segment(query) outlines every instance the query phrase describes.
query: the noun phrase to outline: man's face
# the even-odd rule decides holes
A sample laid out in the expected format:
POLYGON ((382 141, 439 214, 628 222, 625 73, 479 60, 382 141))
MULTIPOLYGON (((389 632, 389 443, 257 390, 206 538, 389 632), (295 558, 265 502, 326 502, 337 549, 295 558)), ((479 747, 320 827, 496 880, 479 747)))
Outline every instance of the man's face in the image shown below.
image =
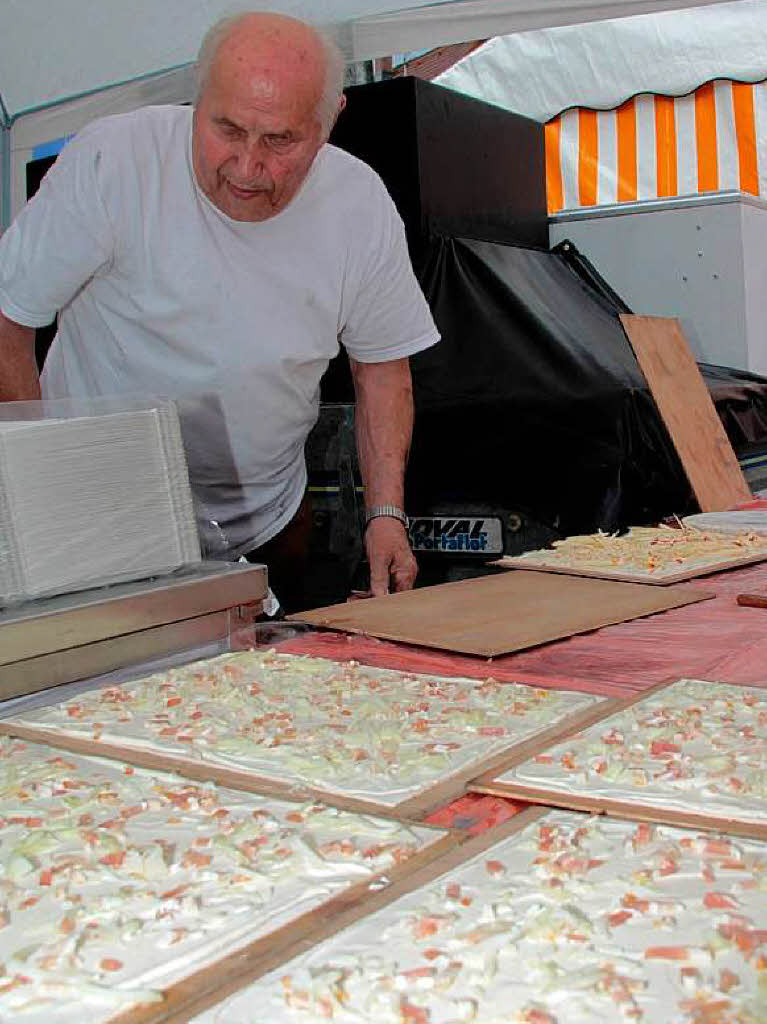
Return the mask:
POLYGON ((216 60, 195 111, 193 138, 193 163, 198 184, 213 203, 231 219, 250 222, 263 221, 281 212, 296 195, 324 141, 317 113, 322 84, 310 69, 303 74, 294 67, 287 70, 276 61, 253 56, 228 54, 216 60))

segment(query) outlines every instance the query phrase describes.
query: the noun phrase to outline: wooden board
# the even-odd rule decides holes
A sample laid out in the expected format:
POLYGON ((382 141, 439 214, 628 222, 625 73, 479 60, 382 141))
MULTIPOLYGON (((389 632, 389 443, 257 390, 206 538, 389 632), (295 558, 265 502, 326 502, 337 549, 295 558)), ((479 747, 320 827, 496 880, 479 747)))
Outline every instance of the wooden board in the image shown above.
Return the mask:
MULTIPOLYGON (((484 773, 468 786, 471 792, 508 798, 513 800, 609 815, 623 819, 652 822, 699 829, 767 840, 767 825, 723 817, 653 807, 601 797, 590 797, 587 792, 580 794, 565 793, 551 788, 539 788, 501 781, 497 778, 530 758, 513 754, 501 770, 484 773)), ((677 681, 678 677, 660 682, 633 696, 614 702, 614 707, 603 717, 604 721, 662 691, 677 681)), ((578 727, 563 733, 553 746, 557 745, 582 730, 578 727)), ((598 724, 595 718, 589 725, 598 724)))
POLYGON ((434 846, 431 859, 419 854, 409 860, 411 871, 391 871, 389 884, 377 890, 374 883, 367 882, 350 890, 271 936, 223 959, 213 966, 197 972, 184 981, 167 989, 161 1003, 137 1007, 112 1018, 109 1024, 188 1024, 194 1017, 325 939, 410 892, 431 883, 437 878, 525 828, 547 812, 548 808, 530 808, 503 825, 489 830, 458 845, 444 846, 440 855, 434 846))
POLYGON ((763 594, 756 593, 758 594, 741 594, 737 595, 737 601, 738 605, 750 607, 767 608, 767 593, 763 594))
POLYGON ((304 786, 281 781, 241 769, 226 768, 199 760, 187 760, 174 754, 163 754, 64 734, 38 727, 17 724, 12 719, 0 723, 0 734, 36 743, 41 743, 80 755, 104 757, 150 770, 169 772, 200 782, 212 782, 223 787, 291 800, 318 800, 342 810, 373 814, 410 822, 421 818, 437 808, 464 794, 470 782, 478 776, 499 771, 513 757, 528 758, 548 746, 599 720, 623 706, 620 700, 602 700, 565 718, 546 729, 501 751, 479 763, 475 761, 410 798, 394 806, 348 796, 317 787, 304 786))
POLYGON ((327 607, 289 616, 319 626, 479 656, 493 657, 706 599, 715 595, 681 587, 659 587, 538 572, 534 573, 503 573, 327 607))
POLYGON ((728 834, 767 840, 767 826, 728 818, 656 808, 609 799, 559 793, 549 790, 498 782, 479 780, 470 787, 473 792, 508 798, 513 800, 609 815, 618 818, 635 821, 643 821, 720 832, 728 834))
POLYGON ((586 569, 579 567, 556 566, 529 558, 524 559, 506 556, 491 564, 506 570, 519 569, 528 571, 547 572, 590 578, 607 579, 622 582, 642 583, 653 586, 665 586, 767 560, 767 552, 759 554, 746 555, 741 558, 725 560, 716 564, 681 569, 660 577, 636 571, 614 569, 586 569))
POLYGON ((702 511, 722 511, 741 501, 748 501, 752 495, 679 323, 676 319, 621 314, 620 319, 664 421, 702 511))

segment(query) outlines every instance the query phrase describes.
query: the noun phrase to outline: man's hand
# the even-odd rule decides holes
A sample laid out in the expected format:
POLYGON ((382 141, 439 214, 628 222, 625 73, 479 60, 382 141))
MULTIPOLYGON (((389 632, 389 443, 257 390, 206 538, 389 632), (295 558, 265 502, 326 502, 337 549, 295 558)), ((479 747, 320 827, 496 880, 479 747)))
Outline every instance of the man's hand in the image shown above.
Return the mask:
POLYGON ((417 563, 410 547, 406 529, 402 523, 392 517, 378 516, 370 521, 365 532, 365 546, 370 569, 371 596, 381 596, 391 592, 398 592, 412 589, 417 573, 417 563))

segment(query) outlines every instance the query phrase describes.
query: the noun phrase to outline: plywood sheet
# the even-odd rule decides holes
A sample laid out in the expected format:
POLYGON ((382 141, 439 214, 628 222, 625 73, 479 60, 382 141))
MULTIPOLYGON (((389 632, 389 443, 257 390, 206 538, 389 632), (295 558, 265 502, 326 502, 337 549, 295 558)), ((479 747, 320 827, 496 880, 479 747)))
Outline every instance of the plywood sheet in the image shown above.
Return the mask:
POLYGON ((751 493, 679 323, 676 319, 621 314, 621 321, 676 449, 702 512, 722 511, 737 503, 751 499, 751 493))
POLYGON ((653 586, 666 586, 760 562, 767 560, 767 553, 745 555, 740 558, 723 560, 719 563, 694 566, 663 574, 606 568, 590 569, 572 566, 556 566, 535 559, 506 556, 492 563, 500 568, 556 573, 589 578, 606 579, 622 582, 642 583, 653 586))
POLYGON ((502 773, 485 775, 470 786, 473 791, 631 819, 723 831, 733 834, 767 839, 767 805, 762 794, 767 744, 767 694, 764 689, 686 679, 660 685, 623 703, 620 709, 528 759, 512 758, 502 773))
POLYGON ((320 626, 463 653, 491 657, 531 647, 566 637, 706 599, 714 595, 680 587, 659 588, 645 585, 534 572, 528 573, 503 573, 313 610, 290 617, 320 626))

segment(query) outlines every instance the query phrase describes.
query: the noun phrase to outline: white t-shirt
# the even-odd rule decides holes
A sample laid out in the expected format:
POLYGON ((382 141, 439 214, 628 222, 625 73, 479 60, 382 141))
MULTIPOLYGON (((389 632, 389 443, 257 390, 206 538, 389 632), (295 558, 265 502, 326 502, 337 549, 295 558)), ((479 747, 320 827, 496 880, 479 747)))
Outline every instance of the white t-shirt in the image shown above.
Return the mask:
POLYGON ((123 394, 167 395, 177 399, 193 484, 205 518, 218 524, 231 556, 266 542, 293 517, 307 484, 303 444, 317 417, 320 377, 341 342, 356 361, 381 362, 408 356, 433 344, 439 337, 409 261, 402 222, 380 178, 366 164, 328 144, 320 151, 299 193, 283 211, 265 222, 234 222, 210 202, 197 185, 191 162, 192 108, 162 106, 107 118, 89 125, 63 151, 32 200, 0 240, 0 308, 9 319, 33 327, 44 325, 59 311, 58 332, 41 377, 46 398, 123 394))

